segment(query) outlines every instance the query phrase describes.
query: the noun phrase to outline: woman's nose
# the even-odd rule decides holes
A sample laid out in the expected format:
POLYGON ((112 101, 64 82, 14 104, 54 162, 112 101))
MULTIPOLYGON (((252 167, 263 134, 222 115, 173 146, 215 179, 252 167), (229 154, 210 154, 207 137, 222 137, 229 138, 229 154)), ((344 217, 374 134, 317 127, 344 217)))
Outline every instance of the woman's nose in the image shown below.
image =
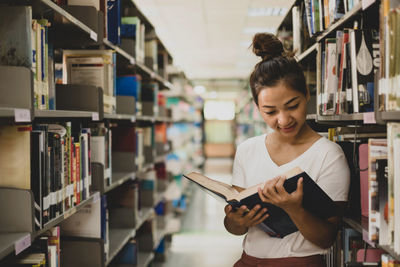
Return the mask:
POLYGON ((290 115, 286 112, 280 112, 278 118, 278 123, 279 125, 284 127, 289 125, 290 123, 290 115))

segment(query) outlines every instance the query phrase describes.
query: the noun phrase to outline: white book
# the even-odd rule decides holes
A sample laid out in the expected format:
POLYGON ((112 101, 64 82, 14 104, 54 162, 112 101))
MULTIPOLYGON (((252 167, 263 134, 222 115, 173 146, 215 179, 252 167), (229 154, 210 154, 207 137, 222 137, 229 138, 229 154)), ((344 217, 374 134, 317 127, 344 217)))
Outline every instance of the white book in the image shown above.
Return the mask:
POLYGON ((300 17, 300 13, 299 6, 294 6, 292 9, 292 14, 293 34, 293 51, 295 51, 295 55, 298 55, 302 52, 301 47, 301 32, 300 21, 301 23, 300 17))
POLYGON ((350 31, 349 29, 350 44, 350 48, 351 68, 352 88, 353 92, 353 113, 359 113, 359 109, 358 88, 357 74, 356 55, 356 47, 355 32, 352 28, 350 31))
POLYGON ((394 139, 393 144, 393 153, 394 171, 393 175, 394 175, 394 211, 394 249, 397 254, 399 254, 400 252, 400 163, 399 165, 400 159, 400 135, 398 134, 396 135, 394 139))

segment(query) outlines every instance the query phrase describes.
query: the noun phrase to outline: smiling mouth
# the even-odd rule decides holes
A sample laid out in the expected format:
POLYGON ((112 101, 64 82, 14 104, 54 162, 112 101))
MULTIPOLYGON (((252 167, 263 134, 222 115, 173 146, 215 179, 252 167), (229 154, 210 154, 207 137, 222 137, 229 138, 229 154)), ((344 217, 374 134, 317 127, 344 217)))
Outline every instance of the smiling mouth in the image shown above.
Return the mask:
POLYGON ((279 127, 282 131, 286 131, 284 132, 290 131, 294 129, 296 124, 294 124, 289 127, 279 127))

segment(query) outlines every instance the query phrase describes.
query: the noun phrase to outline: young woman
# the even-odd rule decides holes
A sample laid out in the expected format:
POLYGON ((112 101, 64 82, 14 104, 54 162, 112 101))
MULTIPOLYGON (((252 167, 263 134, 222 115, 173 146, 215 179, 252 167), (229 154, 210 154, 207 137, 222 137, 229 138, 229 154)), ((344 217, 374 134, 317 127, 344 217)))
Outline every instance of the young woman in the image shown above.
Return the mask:
POLYGON ((280 207, 287 212, 299 230, 282 238, 271 237, 256 226, 269 216, 268 211, 257 206, 247 213, 245 205, 236 211, 229 204, 225 208, 226 216, 224 222, 226 229, 231 233, 237 235, 246 234, 243 244, 243 253, 241 259, 233 267, 252 266, 282 266, 295 267, 299 266, 316 267, 325 266, 322 256, 335 240, 344 204, 347 199, 349 184, 349 169, 343 152, 340 146, 319 135, 306 122, 306 107, 310 97, 301 67, 293 57, 285 53, 282 44, 273 34, 256 34, 253 40, 253 52, 262 59, 255 67, 249 79, 253 97, 263 119, 269 127, 273 129, 272 133, 250 138, 238 146, 234 162, 232 184, 239 191, 265 181, 265 187, 258 190, 262 200, 280 207), (297 190, 289 195, 282 186, 285 178, 280 175, 297 166, 307 172, 326 193, 337 203, 338 211, 336 216, 323 220, 313 215, 302 207, 303 188, 301 179, 299 179, 297 190))

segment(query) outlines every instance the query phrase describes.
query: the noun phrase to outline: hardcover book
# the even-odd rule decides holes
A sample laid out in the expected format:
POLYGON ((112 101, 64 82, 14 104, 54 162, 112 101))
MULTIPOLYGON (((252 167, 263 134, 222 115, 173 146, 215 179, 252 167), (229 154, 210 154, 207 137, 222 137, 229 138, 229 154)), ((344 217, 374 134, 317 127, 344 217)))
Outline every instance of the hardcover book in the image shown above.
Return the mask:
MULTIPOLYGON (((281 208, 269 203, 262 202, 258 194, 258 188, 264 188, 264 183, 257 184, 238 193, 231 185, 211 179, 199 173, 192 172, 183 176, 194 182, 213 194, 224 200, 235 208, 239 208, 244 204, 248 209, 252 209, 257 204, 267 208, 269 216, 258 226, 271 236, 281 238, 299 230, 286 212, 281 208)), ((284 174, 287 178, 284 183, 284 187, 288 193, 294 192, 297 187, 297 182, 299 178, 303 177, 303 207, 308 211, 318 217, 325 219, 332 217, 336 215, 336 206, 334 202, 313 180, 307 173, 297 167, 284 174)))

